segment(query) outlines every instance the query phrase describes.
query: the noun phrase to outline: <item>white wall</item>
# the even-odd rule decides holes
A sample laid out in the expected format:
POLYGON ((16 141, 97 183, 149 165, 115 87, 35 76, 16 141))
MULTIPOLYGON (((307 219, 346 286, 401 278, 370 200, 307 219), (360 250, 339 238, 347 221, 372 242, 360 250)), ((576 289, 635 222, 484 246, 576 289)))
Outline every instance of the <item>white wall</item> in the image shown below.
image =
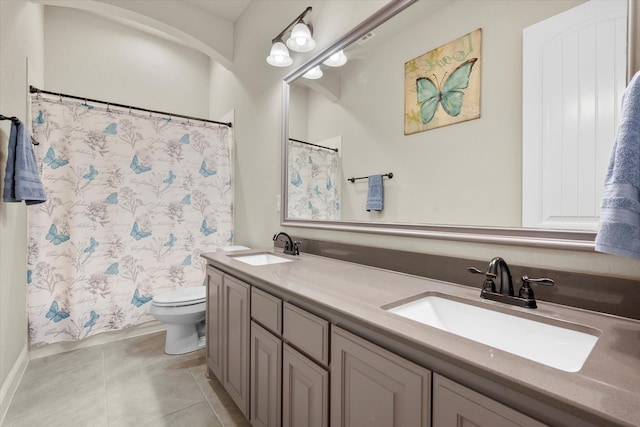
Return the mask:
POLYGON ((47 90, 173 113, 191 115, 208 119, 209 105, 209 58, 202 53, 89 13, 70 8, 45 6, 45 73, 47 90))
MULTIPOLYGON (((7 407, 27 362, 26 280, 26 221, 27 211, 24 203, 5 203, 0 200, 0 422, 6 412, 7 407)), ((43 80, 43 7, 24 1, 0 1, 0 113, 9 116, 16 116, 24 122, 29 123, 27 96, 27 58, 29 58, 29 81, 39 85, 43 80)), ((0 126, 0 182, 3 182, 10 127, 10 121, 1 121, 0 126)))

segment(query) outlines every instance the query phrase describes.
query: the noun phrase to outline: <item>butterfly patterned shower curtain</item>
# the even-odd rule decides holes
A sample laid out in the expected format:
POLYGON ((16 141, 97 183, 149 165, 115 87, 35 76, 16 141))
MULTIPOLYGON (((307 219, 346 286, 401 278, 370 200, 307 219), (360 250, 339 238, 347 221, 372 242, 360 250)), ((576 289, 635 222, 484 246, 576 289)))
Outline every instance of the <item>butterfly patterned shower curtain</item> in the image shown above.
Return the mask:
POLYGON ((340 220, 340 158, 337 152, 304 144, 294 141, 289 141, 288 166, 288 217, 299 219, 340 220))
POLYGON ((41 165, 41 177, 47 193, 47 202, 29 207, 27 294, 30 343, 34 345, 81 339, 101 332, 121 329, 154 319, 148 313, 149 303, 154 295, 182 287, 203 286, 205 265, 200 253, 231 244, 233 236, 231 172, 231 128, 214 124, 193 123, 89 105, 85 103, 33 96, 32 103, 34 139, 40 143, 35 153, 41 165))

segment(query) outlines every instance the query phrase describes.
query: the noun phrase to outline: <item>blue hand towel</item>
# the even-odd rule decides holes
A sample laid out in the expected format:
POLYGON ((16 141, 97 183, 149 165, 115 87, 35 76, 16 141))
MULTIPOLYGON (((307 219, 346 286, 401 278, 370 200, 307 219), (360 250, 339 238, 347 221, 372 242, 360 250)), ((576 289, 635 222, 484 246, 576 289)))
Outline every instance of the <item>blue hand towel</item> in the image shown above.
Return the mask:
POLYGON ((383 211, 383 200, 384 196, 383 187, 383 176, 380 174, 376 175, 368 176, 368 193, 366 205, 366 211, 383 211))
POLYGON ((633 78, 624 93, 620 120, 607 174, 601 210, 600 229, 596 237, 595 247, 597 251, 640 259, 640 71, 633 78))
POLYGON ((41 203, 46 201, 45 191, 41 182, 33 149, 29 132, 22 122, 16 120, 12 122, 8 148, 7 161, 5 171, 3 197, 3 201, 8 202, 19 202, 24 200, 27 205, 41 203))

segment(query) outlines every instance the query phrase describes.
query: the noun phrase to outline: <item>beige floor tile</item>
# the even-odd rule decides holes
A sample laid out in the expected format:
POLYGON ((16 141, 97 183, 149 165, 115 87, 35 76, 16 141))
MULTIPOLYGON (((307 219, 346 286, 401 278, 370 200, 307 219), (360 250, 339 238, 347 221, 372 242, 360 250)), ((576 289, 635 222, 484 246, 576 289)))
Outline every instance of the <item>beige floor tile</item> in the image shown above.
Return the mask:
POLYGON ((84 366, 102 362, 102 346, 96 346, 76 350, 65 353, 58 354, 35 359, 29 361, 28 368, 24 375, 22 382, 28 381, 41 382, 43 378, 55 373, 57 375, 62 375, 66 372, 72 370, 76 371, 81 370, 84 366))
POLYGON ((33 360, 29 364, 3 423, 2 427, 48 427, 52 425, 106 427, 136 427, 147 425, 152 427, 169 426, 246 427, 250 425, 216 379, 211 381, 206 378, 206 365, 204 349, 187 354, 170 356, 164 353, 165 332, 161 332, 33 360))
POLYGON ((66 420, 65 424, 82 426, 90 425, 107 426, 107 418, 103 367, 100 359, 93 363, 84 363, 75 370, 65 370, 59 373, 53 371, 43 375, 37 380, 31 379, 23 380, 18 388, 10 406, 3 426, 47 426, 59 420, 66 420))
POLYGON ((216 378, 208 379, 206 376, 206 365, 202 364, 197 366, 189 367, 190 371, 200 387, 206 399, 209 403, 224 427, 250 427, 250 424, 225 390, 221 383, 216 378))
POLYGON ((121 369, 114 375, 106 374, 107 404, 109 415, 109 421, 111 425, 136 425, 148 420, 165 416, 205 400, 202 392, 194 380, 185 364, 179 358, 157 362, 152 366, 145 369, 121 369))
POLYGON ((105 361, 105 367, 108 373, 112 369, 116 369, 120 367, 129 368, 136 368, 143 369, 142 366, 146 367, 152 366, 157 362, 162 362, 168 359, 175 358, 180 358, 180 356, 170 356, 164 353, 165 332, 156 333, 114 342, 104 346, 103 352, 105 361))
POLYGON ((205 400, 194 405, 168 415, 160 419, 154 420, 148 423, 142 424, 146 427, 224 427, 220 423, 209 405, 205 400))

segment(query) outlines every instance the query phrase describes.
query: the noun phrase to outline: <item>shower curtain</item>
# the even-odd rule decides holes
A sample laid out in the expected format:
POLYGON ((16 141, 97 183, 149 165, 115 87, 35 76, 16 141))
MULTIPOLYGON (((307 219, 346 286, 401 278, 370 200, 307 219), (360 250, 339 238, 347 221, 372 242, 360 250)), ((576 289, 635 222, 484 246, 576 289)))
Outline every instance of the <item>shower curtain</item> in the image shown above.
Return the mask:
POLYGON ((44 204, 29 206, 27 293, 30 343, 34 345, 81 339, 101 332, 121 329, 154 319, 147 312, 153 295, 183 287, 202 286, 205 276, 205 263, 200 254, 232 243, 231 128, 214 124, 158 117, 78 102, 34 96, 32 100, 33 138, 41 144, 35 147, 48 200, 44 204))
POLYGON ((304 144, 294 141, 289 141, 288 166, 288 217, 297 219, 340 220, 340 158, 337 152, 304 144))

